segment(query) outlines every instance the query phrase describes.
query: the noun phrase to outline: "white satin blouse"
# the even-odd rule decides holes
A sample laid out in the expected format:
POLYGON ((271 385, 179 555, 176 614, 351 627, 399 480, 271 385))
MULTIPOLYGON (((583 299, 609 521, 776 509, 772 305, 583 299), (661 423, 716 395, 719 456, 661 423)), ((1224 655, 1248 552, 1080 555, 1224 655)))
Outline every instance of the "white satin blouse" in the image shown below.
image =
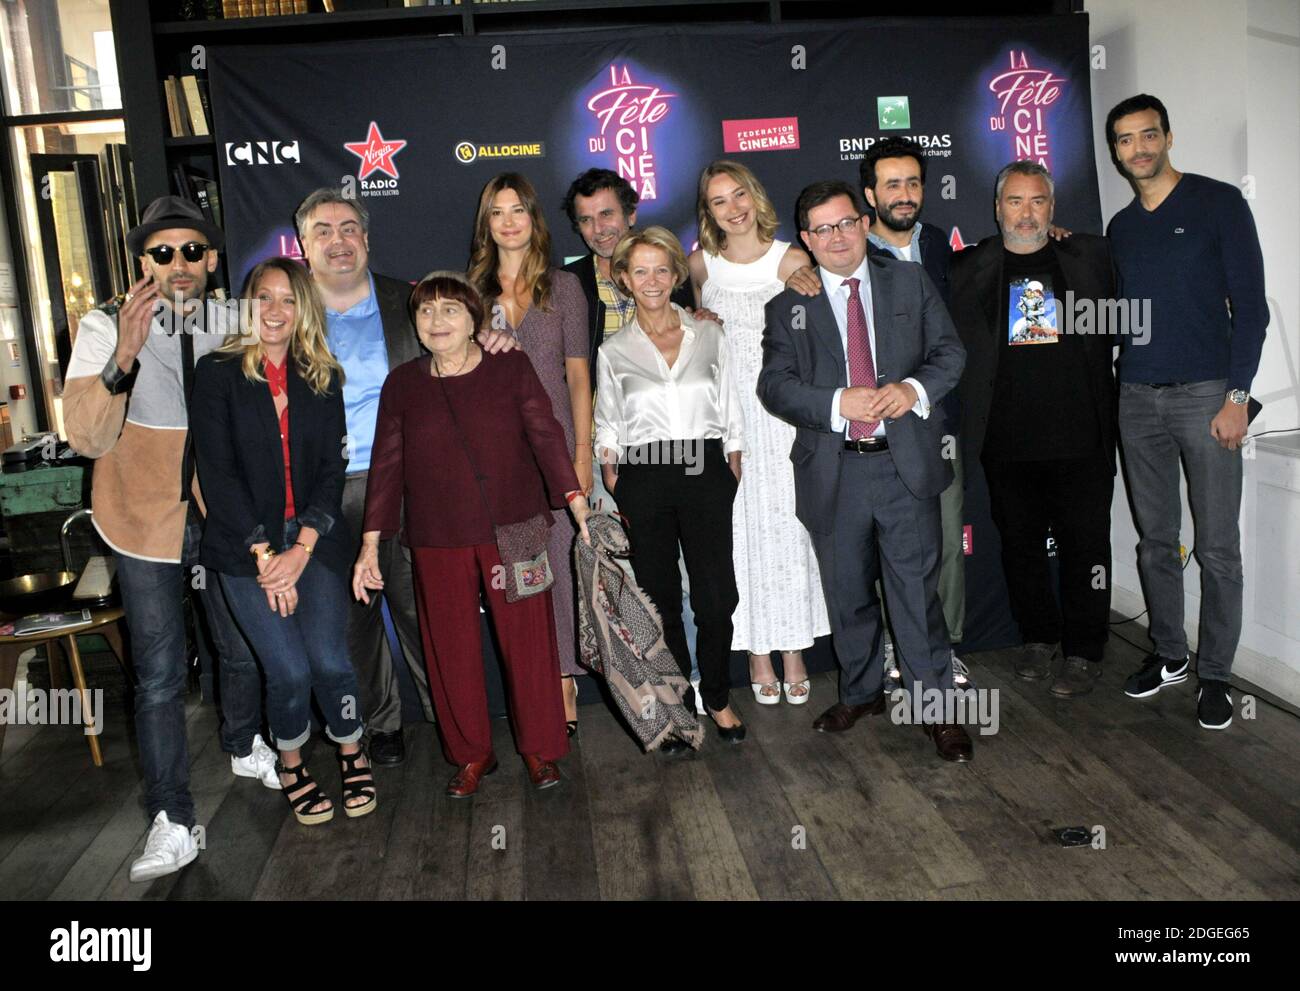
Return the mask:
POLYGON ((598 464, 603 448, 619 460, 627 448, 654 442, 673 440, 720 439, 725 453, 744 450, 744 425, 724 332, 715 322, 697 321, 677 304, 671 304, 680 318, 684 335, 676 362, 671 368, 635 319, 603 342, 598 352, 595 451, 598 464))

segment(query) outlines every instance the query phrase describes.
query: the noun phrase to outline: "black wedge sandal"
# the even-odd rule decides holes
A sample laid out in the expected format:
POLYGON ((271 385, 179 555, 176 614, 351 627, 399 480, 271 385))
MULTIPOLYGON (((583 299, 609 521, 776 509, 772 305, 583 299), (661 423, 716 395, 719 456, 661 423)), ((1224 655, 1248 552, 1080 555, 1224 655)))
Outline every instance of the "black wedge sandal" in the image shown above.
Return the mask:
POLYGON ((281 789, 289 803, 297 820, 302 824, 308 826, 322 824, 331 820, 334 815, 334 808, 331 801, 329 809, 313 812, 307 811, 322 802, 330 802, 329 798, 314 781, 301 762, 293 767, 287 767, 277 758, 276 769, 278 774, 294 775, 294 781, 289 785, 281 785, 281 789), (304 792, 295 798, 292 794, 310 786, 310 791, 304 792))
POLYGON ((363 816, 374 811, 377 806, 377 796, 371 767, 358 767, 355 762, 364 755, 364 750, 360 749, 352 754, 339 754, 343 792, 343 810, 348 817, 353 818, 363 816), (357 806, 348 806, 348 799, 366 797, 369 801, 357 806))

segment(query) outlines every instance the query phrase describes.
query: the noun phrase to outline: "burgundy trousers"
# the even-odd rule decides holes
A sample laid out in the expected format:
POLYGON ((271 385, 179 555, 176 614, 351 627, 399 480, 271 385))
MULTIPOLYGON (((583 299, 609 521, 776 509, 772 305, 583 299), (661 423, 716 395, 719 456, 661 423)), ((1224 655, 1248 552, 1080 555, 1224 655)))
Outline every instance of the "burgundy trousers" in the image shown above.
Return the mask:
POLYGON ((494 588, 492 579, 501 561, 494 543, 455 548, 411 547, 417 605, 431 694, 446 758, 456 766, 486 760, 492 755, 492 739, 484 678, 480 613, 480 588, 486 592, 488 615, 501 646, 508 705, 518 752, 554 761, 569 753, 551 591, 512 603, 506 601, 504 588, 494 588))

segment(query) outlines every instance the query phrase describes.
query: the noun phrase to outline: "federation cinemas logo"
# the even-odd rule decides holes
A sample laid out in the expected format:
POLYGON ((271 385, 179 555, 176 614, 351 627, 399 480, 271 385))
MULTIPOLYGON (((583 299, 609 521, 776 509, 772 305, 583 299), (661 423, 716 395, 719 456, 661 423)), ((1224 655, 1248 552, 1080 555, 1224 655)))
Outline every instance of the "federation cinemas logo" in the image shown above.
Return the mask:
POLYGON ((362 141, 344 143, 344 148, 359 158, 361 163, 358 176, 362 195, 398 195, 399 172, 393 158, 408 144, 406 140, 385 139, 376 122, 370 121, 366 138, 362 141), (369 178, 375 172, 381 173, 389 178, 369 178))
POLYGON ((652 140, 656 127, 670 112, 669 101, 678 94, 663 92, 657 84, 634 82, 628 67, 611 64, 609 68, 609 84, 587 99, 586 107, 595 117, 599 125, 599 133, 588 137, 588 151, 592 153, 607 153, 611 141, 616 156, 615 171, 630 183, 642 201, 657 199, 657 170, 655 150, 652 140))
POLYGON ((1049 69, 1031 67, 1024 51, 1012 50, 1009 54, 1010 69, 993 77, 987 86, 998 100, 998 113, 989 117, 990 132, 1014 132, 1013 158, 1020 160, 1034 160, 1050 170, 1051 144, 1043 111, 1059 99, 1065 79, 1055 77, 1049 69))
POLYGON ((478 144, 468 141, 461 141, 454 147, 454 156, 457 161, 466 165, 471 164, 479 159, 491 160, 533 158, 545 157, 545 142, 505 144, 478 144))
POLYGON ((792 150, 800 148, 798 117, 761 119, 727 120, 722 122, 725 153, 735 153, 782 150, 792 150))
POLYGON ((240 142, 225 142, 226 165, 232 167, 239 165, 260 166, 270 166, 288 164, 301 164, 298 138, 290 142, 274 140, 252 140, 240 142))

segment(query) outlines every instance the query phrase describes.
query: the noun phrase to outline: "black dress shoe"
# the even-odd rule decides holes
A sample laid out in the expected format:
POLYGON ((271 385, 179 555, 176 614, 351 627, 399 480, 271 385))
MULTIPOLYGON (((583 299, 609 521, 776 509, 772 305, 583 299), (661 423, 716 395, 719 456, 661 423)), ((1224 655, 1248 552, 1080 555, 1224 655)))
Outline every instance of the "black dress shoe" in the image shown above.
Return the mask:
POLYGON ((732 727, 723 727, 715 723, 720 738, 725 742, 731 744, 738 744, 744 741, 746 737, 746 728, 743 723, 732 727))
POLYGON ((372 732, 369 744, 369 753, 371 762, 376 765, 393 766, 402 764, 406 758, 406 754, 402 730, 389 733, 372 732))
POLYGON ((850 705, 837 702, 815 719, 812 728, 819 732, 843 732, 849 729, 864 715, 879 715, 886 712, 885 696, 883 692, 874 699, 864 704, 850 705))
POLYGON ((674 757, 682 755, 689 752, 692 748, 688 742, 678 737, 670 737, 663 742, 658 749, 659 753, 669 757, 674 757))

